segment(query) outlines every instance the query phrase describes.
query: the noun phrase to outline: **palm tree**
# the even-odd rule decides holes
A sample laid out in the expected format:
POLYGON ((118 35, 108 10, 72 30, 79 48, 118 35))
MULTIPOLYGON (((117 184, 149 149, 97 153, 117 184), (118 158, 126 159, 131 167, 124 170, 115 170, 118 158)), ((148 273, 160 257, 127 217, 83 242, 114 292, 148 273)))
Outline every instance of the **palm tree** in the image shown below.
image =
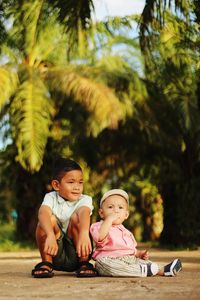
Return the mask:
MULTIPOLYGON (((10 22, 11 26, 7 29, 8 37, 5 43, 1 45, 2 60, 8 62, 0 66, 0 105, 3 116, 8 115, 10 130, 11 128, 12 138, 17 147, 17 159, 24 168, 31 172, 38 171, 41 167, 47 140, 50 135, 50 128, 58 110, 59 110, 60 100, 54 96, 62 94, 78 102, 86 108, 91 116, 92 123, 96 127, 91 127, 91 132, 96 133, 104 128, 108 126, 115 127, 118 121, 123 118, 124 114, 120 102, 111 89, 107 87, 101 82, 96 82, 85 76, 81 76, 78 72, 80 68, 71 65, 67 62, 65 54, 66 49, 66 45, 70 40, 69 47, 71 44, 71 34, 72 26, 67 34, 64 27, 57 22, 59 11, 52 8, 47 1, 32 0, 30 1, 10 1, 8 6, 5 5, 5 22, 10 22)), ((80 8, 81 17, 86 18, 82 14, 82 9, 80 8)), ((81 33, 82 26, 79 30, 81 33)))
POLYGON ((155 156, 151 163, 157 163, 160 169, 158 182, 164 201, 164 229, 162 235, 162 240, 164 243, 183 244, 188 244, 197 243, 199 239, 199 224, 198 217, 199 211, 198 196, 198 185, 200 180, 199 167, 199 96, 198 92, 199 80, 198 72, 199 58, 199 30, 195 23, 199 18, 199 13, 196 1, 175 1, 176 7, 180 9, 181 15, 176 15, 175 11, 166 11, 166 7, 160 7, 161 3, 171 3, 174 1, 147 1, 142 16, 140 28, 141 38, 141 45, 144 55, 146 69, 145 73, 147 78, 147 88, 148 92, 151 96, 148 104, 152 113, 152 122, 155 123, 155 130, 152 134, 152 138, 157 137, 151 145, 155 151, 155 156), (185 224, 186 217, 188 222, 185 224), (193 18, 195 13, 196 19, 193 18))
MULTIPOLYGON (((58 154, 78 156, 79 142, 82 137, 95 137, 105 128, 116 128, 119 121, 124 119, 124 115, 132 113, 131 102, 127 94, 127 90, 132 91, 131 85, 137 87, 132 96, 138 102, 144 99, 140 92, 146 90, 139 85, 140 80, 136 72, 132 73, 127 63, 117 55, 113 58, 110 52, 108 62, 104 59, 99 60, 98 55, 94 55, 96 48, 103 46, 98 43, 90 52, 91 56, 84 52, 82 46, 71 52, 71 40, 74 35, 58 22, 59 11, 50 5, 47 1, 32 0, 28 1, 8 1, 4 9, 4 24, 7 23, 7 38, 1 46, 1 52, 2 62, 0 68, 0 95, 1 117, 6 133, 12 144, 7 146, 5 151, 7 158, 4 176, 8 174, 10 179, 6 186, 14 191, 14 199, 18 213, 17 229, 19 234, 24 238, 33 238, 37 210, 49 180, 50 168, 54 155, 58 154), (66 59, 66 53, 70 54, 66 59)), ((77 32, 80 39, 76 40, 79 46, 83 41, 81 33, 86 34, 81 26, 77 32)), ((108 24, 103 24, 104 38, 108 24)), ((110 47, 115 42, 110 40, 110 47)), ((93 46, 97 41, 93 39, 93 46)), ((102 31, 100 27, 99 38, 102 31)), ((94 28, 89 29, 89 34, 94 28)))

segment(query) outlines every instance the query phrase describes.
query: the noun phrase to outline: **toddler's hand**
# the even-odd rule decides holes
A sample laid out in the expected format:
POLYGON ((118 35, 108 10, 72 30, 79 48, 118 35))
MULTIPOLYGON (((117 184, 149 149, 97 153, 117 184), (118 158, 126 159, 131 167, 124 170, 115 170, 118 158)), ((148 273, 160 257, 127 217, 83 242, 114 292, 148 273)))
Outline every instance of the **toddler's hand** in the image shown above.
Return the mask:
POLYGON ((120 217, 118 213, 114 213, 110 214, 107 218, 108 219, 113 223, 115 221, 119 219, 120 219, 120 217))
POLYGON ((150 259, 149 258, 149 251, 148 250, 144 250, 143 252, 142 250, 140 255, 141 259, 146 260, 150 259))

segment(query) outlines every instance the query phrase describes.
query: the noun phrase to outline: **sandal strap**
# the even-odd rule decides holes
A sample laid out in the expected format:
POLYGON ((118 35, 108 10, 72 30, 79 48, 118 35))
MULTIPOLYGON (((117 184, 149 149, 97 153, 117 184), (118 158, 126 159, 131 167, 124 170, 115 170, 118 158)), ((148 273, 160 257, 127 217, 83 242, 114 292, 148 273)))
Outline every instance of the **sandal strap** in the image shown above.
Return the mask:
POLYGON ((92 263, 86 262, 80 262, 79 264, 79 268, 76 272, 76 274, 80 274, 83 270, 83 272, 89 270, 93 271, 96 275, 98 275, 98 271, 97 270, 93 265, 92 263))
POLYGON ((87 261, 82 261, 78 263, 79 267, 86 266, 88 268, 94 268, 92 263, 90 263, 87 261))
POLYGON ((52 273, 53 270, 50 270, 46 268, 42 267, 38 269, 34 269, 32 273, 34 274, 38 271, 47 271, 48 273, 52 273))
POLYGON ((51 263, 47 261, 44 261, 39 263, 35 266, 34 270, 37 270, 42 269, 40 268, 46 266, 52 269, 53 271, 53 267, 52 263, 51 263))
POLYGON ((35 276, 37 271, 41 271, 47 274, 53 274, 53 266, 50 262, 46 261, 45 261, 38 263, 32 271, 31 273, 33 277, 34 276, 35 276))

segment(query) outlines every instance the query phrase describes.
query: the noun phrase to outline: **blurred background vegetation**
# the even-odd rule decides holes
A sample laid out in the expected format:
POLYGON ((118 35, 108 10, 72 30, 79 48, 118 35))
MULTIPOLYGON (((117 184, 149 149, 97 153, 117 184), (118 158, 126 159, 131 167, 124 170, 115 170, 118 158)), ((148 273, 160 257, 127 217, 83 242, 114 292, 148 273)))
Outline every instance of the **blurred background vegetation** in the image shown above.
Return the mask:
POLYGON ((55 158, 59 155, 72 158, 81 164, 85 175, 85 192, 93 197, 95 209, 92 217, 94 222, 98 217, 98 202, 103 192, 111 188, 123 188, 130 194, 130 216, 126 225, 135 234, 137 241, 149 241, 163 245, 190 247, 200 244, 200 114, 200 6, 198 0, 147 0, 141 15, 132 15, 121 17, 108 17, 101 22, 93 19, 94 5, 93 0, 17 0, 0 1, 0 131, 1 139, 0 164, 0 250, 15 250, 26 247, 33 242, 38 209, 46 192, 50 189, 51 166, 55 158), (137 34, 134 28, 137 23, 137 34))

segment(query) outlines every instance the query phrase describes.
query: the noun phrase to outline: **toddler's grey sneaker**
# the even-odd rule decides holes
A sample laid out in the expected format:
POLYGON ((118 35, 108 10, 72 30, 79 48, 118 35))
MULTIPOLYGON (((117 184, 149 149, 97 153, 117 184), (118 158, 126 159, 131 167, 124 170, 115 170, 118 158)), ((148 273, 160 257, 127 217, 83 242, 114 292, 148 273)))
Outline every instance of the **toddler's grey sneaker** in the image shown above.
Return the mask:
POLYGON ((153 276, 157 274, 159 270, 158 265, 155 263, 149 262, 151 263, 146 264, 142 264, 140 265, 141 271, 141 273, 142 277, 153 276))
POLYGON ((169 264, 165 266, 164 267, 164 275, 167 276, 176 276, 176 275, 180 270, 181 272, 182 267, 182 263, 181 263, 180 259, 176 259, 174 260, 169 264))
POLYGON ((157 274, 159 270, 158 265, 155 263, 149 263, 151 264, 147 265, 147 276, 153 276, 157 274))

